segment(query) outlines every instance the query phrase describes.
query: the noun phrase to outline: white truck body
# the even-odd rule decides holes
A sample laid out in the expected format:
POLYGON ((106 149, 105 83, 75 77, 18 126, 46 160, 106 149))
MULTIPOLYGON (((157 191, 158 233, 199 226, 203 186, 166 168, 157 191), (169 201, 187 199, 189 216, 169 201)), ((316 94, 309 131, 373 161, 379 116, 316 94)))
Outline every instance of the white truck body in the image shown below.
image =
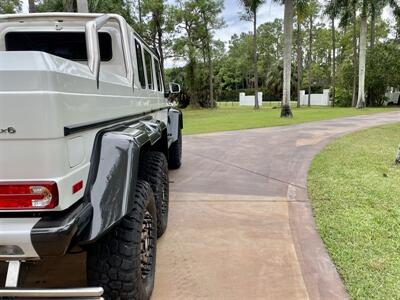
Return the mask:
MULTIPOLYGON (((110 34, 114 46, 112 60, 101 63, 99 88, 97 89, 96 80, 85 62, 72 61, 43 52, 6 51, 5 36, 11 32, 58 32, 63 31, 84 32, 86 22, 93 19, 93 14, 49 14, 37 16, 23 15, 0 16, 0 128, 12 127, 17 131, 13 134, 5 133, 0 135, 0 182, 21 181, 56 181, 59 191, 59 205, 53 210, 63 210, 71 206, 83 196, 84 188, 73 195, 71 187, 82 179, 85 186, 90 166, 90 159, 97 128, 64 136, 64 126, 95 122, 153 111, 153 116, 167 124, 167 110, 158 110, 167 106, 162 82, 153 81, 153 88, 143 89, 140 83, 136 59, 131 59, 133 72, 133 86, 127 77, 124 68, 124 58, 121 44, 121 35, 117 29, 118 25, 115 21, 105 25, 101 30, 110 34)), ((144 50, 151 54, 154 61, 158 59, 134 33, 130 27, 125 24, 131 46, 130 53, 132 58, 136 56, 135 41, 141 43, 144 63, 144 50)), ((152 69, 154 79, 159 70, 152 69)), ((149 80, 145 71, 147 88, 149 80)))
POLYGON ((102 299, 103 290, 107 299, 149 299, 154 285, 156 241, 165 231, 168 219, 169 187, 168 168, 179 168, 181 164, 183 119, 180 111, 171 107, 167 98, 170 93, 180 92, 180 85, 170 84, 169 92, 165 91, 158 55, 135 33, 121 16, 112 14, 45 13, 41 14, 0 15, 0 260, 9 263, 5 290, 0 288, 0 297, 35 298, 102 299), (22 261, 26 262, 64 255, 77 248, 87 252, 87 272, 89 288, 59 289, 17 289, 19 268, 22 261), (132 267, 113 266, 117 255, 132 267), (112 255, 108 248, 110 243, 119 245, 112 255), (109 277, 109 267, 121 275, 109 277), (120 239, 121 232, 130 238, 120 239), (125 278, 138 278, 133 283, 125 278), (120 285, 126 287, 121 289, 112 288, 120 285), (106 250, 108 257, 100 256, 106 250), (128 254, 124 249, 133 249, 128 254))

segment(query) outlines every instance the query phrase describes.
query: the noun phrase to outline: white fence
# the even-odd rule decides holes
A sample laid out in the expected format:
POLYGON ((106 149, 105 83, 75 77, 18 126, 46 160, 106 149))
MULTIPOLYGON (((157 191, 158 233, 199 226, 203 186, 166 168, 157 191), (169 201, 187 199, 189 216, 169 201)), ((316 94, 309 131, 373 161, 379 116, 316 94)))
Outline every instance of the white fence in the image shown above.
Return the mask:
POLYGON ((384 105, 397 104, 398 104, 400 97, 400 92, 398 91, 390 91, 386 93, 385 96, 387 98, 384 103, 384 105))
MULTIPOLYGON (((240 106, 254 106, 255 102, 255 96, 246 96, 245 93, 240 93, 239 96, 240 106)), ((259 106, 262 106, 262 99, 263 94, 262 92, 258 92, 258 100, 259 106)))
MULTIPOLYGON (((324 89, 323 92, 323 94, 311 94, 310 105, 315 106, 329 106, 330 98, 329 99, 330 90, 328 89, 324 89)), ((302 106, 308 105, 308 94, 306 95, 304 90, 301 90, 300 93, 300 102, 302 106)))

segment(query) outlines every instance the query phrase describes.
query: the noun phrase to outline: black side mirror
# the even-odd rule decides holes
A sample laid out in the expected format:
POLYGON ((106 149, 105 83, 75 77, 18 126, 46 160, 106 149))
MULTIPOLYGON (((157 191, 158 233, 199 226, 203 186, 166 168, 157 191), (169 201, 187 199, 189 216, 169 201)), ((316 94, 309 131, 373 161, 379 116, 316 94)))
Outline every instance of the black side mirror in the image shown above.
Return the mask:
POLYGON ((181 91, 181 86, 179 84, 170 82, 168 86, 169 87, 167 91, 164 92, 164 96, 165 98, 169 98, 171 94, 179 94, 181 91))
POLYGON ((179 84, 175 83, 169 83, 169 90, 171 94, 179 94, 181 91, 181 86, 179 84))

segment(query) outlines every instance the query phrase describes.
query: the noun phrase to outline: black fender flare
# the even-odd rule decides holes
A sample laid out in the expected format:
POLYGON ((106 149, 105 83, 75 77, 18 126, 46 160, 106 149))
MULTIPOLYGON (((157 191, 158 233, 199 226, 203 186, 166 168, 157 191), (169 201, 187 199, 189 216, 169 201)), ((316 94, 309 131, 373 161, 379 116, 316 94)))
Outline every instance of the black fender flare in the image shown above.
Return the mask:
POLYGON ((129 125, 124 125, 122 128, 100 131, 95 140, 94 150, 92 156, 88 182, 85 192, 85 200, 90 202, 93 210, 92 219, 88 226, 87 237, 80 241, 82 245, 93 242, 97 240, 117 223, 129 212, 133 209, 134 192, 136 187, 141 149, 145 147, 150 147, 163 139, 166 135, 166 125, 162 122, 158 120, 148 118, 129 125))

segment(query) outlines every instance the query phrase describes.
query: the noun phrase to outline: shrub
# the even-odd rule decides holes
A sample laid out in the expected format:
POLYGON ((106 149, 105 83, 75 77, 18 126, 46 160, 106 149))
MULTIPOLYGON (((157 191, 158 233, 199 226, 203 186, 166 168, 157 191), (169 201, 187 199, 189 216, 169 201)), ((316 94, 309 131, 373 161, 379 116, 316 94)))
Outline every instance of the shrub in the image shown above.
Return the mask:
POLYGON ((352 102, 352 93, 350 90, 341 88, 337 88, 336 90, 335 105, 341 107, 347 107, 351 106, 352 102))

